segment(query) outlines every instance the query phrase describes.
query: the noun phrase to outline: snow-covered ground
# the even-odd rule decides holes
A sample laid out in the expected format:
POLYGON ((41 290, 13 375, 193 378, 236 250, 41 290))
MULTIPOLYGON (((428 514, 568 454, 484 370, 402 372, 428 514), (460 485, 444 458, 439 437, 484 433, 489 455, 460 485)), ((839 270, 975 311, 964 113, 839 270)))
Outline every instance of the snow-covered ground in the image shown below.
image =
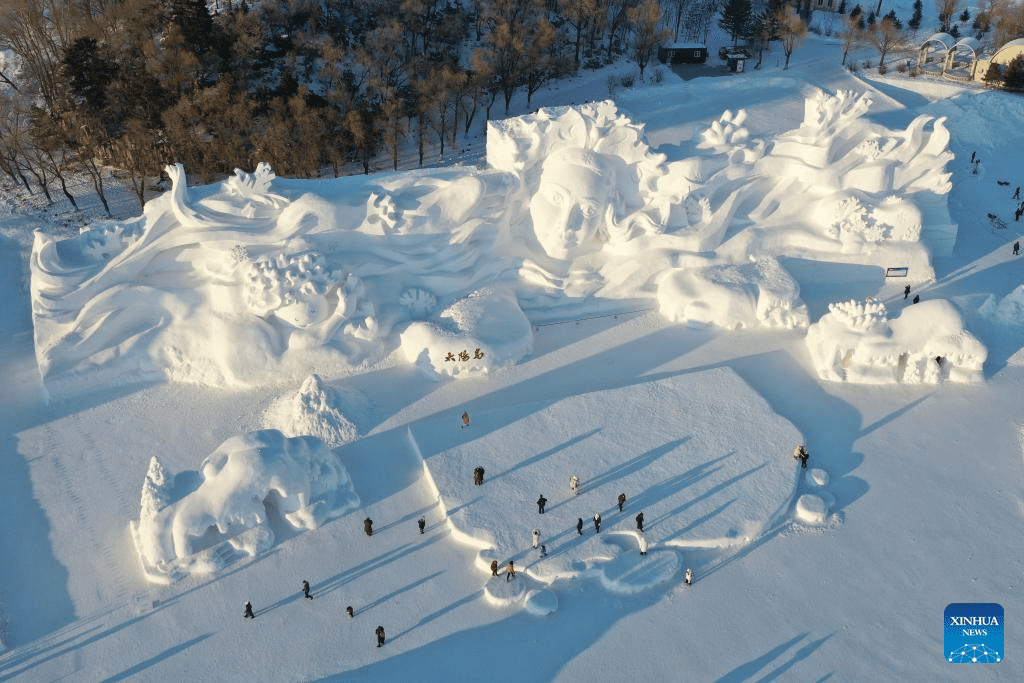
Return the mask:
MULTIPOLYGON (((33 265, 54 279, 28 286, 28 232, 52 219, 9 206, 2 225, 3 435, 0 447, 0 680, 472 680, 511 675, 528 680, 1021 680, 1020 639, 1007 638, 1004 661, 963 671, 943 659, 943 609, 950 603, 1000 602, 1014 634, 1024 563, 1016 537, 1023 516, 1024 262, 1009 250, 1021 233, 1010 194, 1024 182, 1024 100, 1012 95, 840 70, 838 47, 816 38, 797 51, 792 67, 683 82, 676 79, 615 92, 615 102, 665 159, 664 178, 688 178, 709 201, 710 213, 666 214, 667 234, 567 243, 575 267, 553 277, 554 235, 501 242, 540 214, 486 202, 495 186, 530 199, 546 187, 540 167, 508 185, 506 176, 458 169, 307 184, 252 174, 237 177, 234 188, 183 188, 151 203, 144 221, 123 221, 72 241, 51 226, 50 257, 33 265), (153 455, 174 481, 148 498, 186 549, 251 551, 214 553, 166 585, 148 582, 130 531, 153 455), (858 192, 863 221, 832 227, 819 199, 858 192), (858 106, 864 92, 873 104, 840 131, 801 126, 811 114, 858 106), (267 430, 326 439, 341 463, 306 477, 323 457, 267 430), (919 171, 905 180, 864 168, 902 148, 919 171), (910 244, 864 247, 865 231, 885 224, 910 244), (887 194, 918 208, 920 232, 906 212, 886 223, 887 194), (456 252, 439 246, 431 225, 458 225, 456 252), (532 261, 507 281, 492 255, 532 261), (311 500, 331 493, 341 517, 316 516, 311 500), (331 241, 318 222, 331 218, 358 233, 331 241), (369 267, 338 272, 331 255, 351 252, 369 267), (515 580, 490 576, 491 558, 521 567, 515 580), (639 555, 635 514, 644 511, 648 555, 639 555), (198 495, 202 514, 177 527, 170 512, 195 509, 198 495), (275 503, 267 516, 251 515, 252 495, 275 503), (801 441, 812 454, 806 471, 790 455, 801 441), (701 234, 699 259, 688 253, 687 229, 701 234), (910 265, 910 278, 885 278, 884 267, 910 265), (649 278, 622 276, 631 258, 649 278), (378 624, 388 632, 384 648, 373 647, 378 624), (530 548, 537 527, 548 556, 530 548), (696 572, 693 587, 681 582, 685 566, 696 572), (483 486, 471 483, 477 465, 486 470, 483 486), (311 582, 313 601, 302 599, 301 580, 311 582), (250 284, 235 298, 225 282, 250 284), (607 289, 587 290, 596 272, 607 289), (922 304, 903 298, 908 282, 922 304), (189 534, 216 520, 223 528, 189 534), (248 599, 257 618, 241 618, 248 599), (589 519, 603 515, 600 537, 589 519)), ((604 74, 543 91, 535 104, 570 104, 608 97, 604 74)), ((675 184, 638 195, 641 207, 682 201, 675 184)), ((619 174, 617 201, 632 200, 619 174)))

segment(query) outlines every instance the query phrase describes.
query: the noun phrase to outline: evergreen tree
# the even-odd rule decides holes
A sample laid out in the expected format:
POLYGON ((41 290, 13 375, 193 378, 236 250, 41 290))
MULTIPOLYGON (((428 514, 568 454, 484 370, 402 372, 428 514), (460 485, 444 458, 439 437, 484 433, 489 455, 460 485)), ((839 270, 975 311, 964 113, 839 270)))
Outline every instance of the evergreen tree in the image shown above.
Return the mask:
POLYGON ((923 4, 922 0, 915 0, 913 6, 913 13, 911 18, 908 22, 908 28, 915 30, 919 29, 922 21, 923 4))
POLYGON ((61 64, 63 72, 68 84, 73 106, 86 106, 91 113, 98 113, 106 107, 107 101, 106 89, 118 73, 117 66, 100 46, 95 38, 83 37, 74 41, 66 51, 61 64))
POLYGON ((1005 84, 1008 88, 1017 89, 1024 89, 1024 55, 1017 55, 1007 66, 1005 70, 1004 79, 1005 84))
POLYGON ((752 7, 751 0, 727 0, 720 11, 719 26, 730 33, 735 46, 738 38, 748 35, 748 28, 752 15, 752 7))

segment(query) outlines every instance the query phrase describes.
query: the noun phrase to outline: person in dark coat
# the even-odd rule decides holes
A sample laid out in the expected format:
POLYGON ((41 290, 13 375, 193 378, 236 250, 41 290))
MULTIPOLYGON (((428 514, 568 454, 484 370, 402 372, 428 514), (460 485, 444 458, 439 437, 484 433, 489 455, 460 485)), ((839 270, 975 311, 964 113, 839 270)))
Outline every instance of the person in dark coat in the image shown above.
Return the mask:
POLYGON ((354 610, 352 606, 347 606, 345 611, 351 619, 352 618, 354 617, 354 610))
POLYGON ((644 526, 644 513, 641 511, 635 518, 637 529, 642 532, 644 531, 643 524, 644 526))
POLYGON ((1015 241, 1014 245, 1013 246, 1013 255, 1019 255, 1020 247, 1019 241, 1015 241))
POLYGON ((916 294, 912 300, 913 305, 914 304, 916 304, 920 302, 920 296, 916 294))
POLYGON ((310 586, 308 580, 302 580, 302 590, 305 598, 312 600, 313 598, 310 593, 310 586))
POLYGON ((499 566, 497 560, 492 560, 490 567, 492 574, 492 576, 498 576, 498 568, 499 566))
POLYGON ((1013 199, 1018 200, 1020 199, 1020 193, 1021 187, 1017 186, 1014 193, 1012 197, 1013 199))
POLYGON ((584 523, 582 518, 578 518, 578 521, 576 527, 578 534, 579 535, 583 535, 582 529, 584 523))
POLYGON ((375 631, 377 638, 377 647, 381 647, 384 643, 386 638, 385 633, 383 626, 379 625, 375 631))
POLYGON ((364 521, 364 531, 367 536, 372 536, 372 527, 373 523, 372 519, 368 517, 364 521))
POLYGON ((617 498, 618 508, 622 513, 624 505, 626 501, 626 496, 624 493, 620 493, 617 498))
POLYGON ((542 494, 537 501, 538 508, 539 514, 544 514, 545 510, 545 507, 547 500, 542 494))
POLYGON ((516 575, 513 561, 509 559, 506 575, 506 582, 510 581, 516 575))
POLYGON ((601 519, 601 515, 598 513, 594 515, 593 519, 596 533, 600 532, 601 519))
POLYGON ((247 618, 254 619, 255 616, 251 602, 247 601, 244 607, 244 617, 247 618))
POLYGON ((904 299, 907 299, 911 290, 911 286, 909 284, 905 286, 904 293, 904 299))
POLYGON ((479 466, 474 469, 473 476, 474 484, 479 486, 483 484, 485 471, 483 467, 479 466))
POLYGON ((426 524, 425 519, 424 517, 421 517, 417 522, 419 533, 422 534, 424 533, 426 524))

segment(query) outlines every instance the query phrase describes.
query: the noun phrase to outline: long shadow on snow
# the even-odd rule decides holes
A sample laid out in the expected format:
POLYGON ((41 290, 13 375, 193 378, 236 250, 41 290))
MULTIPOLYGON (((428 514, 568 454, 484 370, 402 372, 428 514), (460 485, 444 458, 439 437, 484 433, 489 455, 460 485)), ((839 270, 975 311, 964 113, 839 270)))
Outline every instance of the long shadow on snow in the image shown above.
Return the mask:
MULTIPOLYGON (((752 679, 763 669, 782 656, 789 650, 807 638, 809 634, 804 632, 770 650, 765 654, 737 667, 716 680, 716 683, 741 683, 752 679)), ((777 679, 800 661, 806 659, 822 645, 831 638, 832 634, 822 638, 808 642, 801 648, 791 653, 788 660, 780 664, 763 676, 756 680, 760 681, 769 681, 777 679)))
MULTIPOLYGON (((522 611, 491 624, 457 632, 411 651, 402 653, 356 670, 325 677, 320 681, 407 681, 411 672, 429 672, 430 680, 445 681, 492 680, 498 672, 523 671, 525 653, 529 653, 526 678, 530 680, 552 680, 575 655, 589 649, 612 625, 625 616, 653 605, 664 596, 664 591, 654 590, 625 600, 606 591, 595 581, 582 581, 577 589, 559 590, 559 610, 551 616, 541 619, 522 611)), ((479 596, 478 590, 460 598, 434 615, 429 615, 412 628, 420 628, 436 618, 471 602, 479 596)))
MULTIPOLYGON (((101 390, 72 399, 56 398, 46 402, 40 384, 37 394, 26 395, 23 387, 6 386, 0 393, 0 408, 5 416, 4 425, 9 429, 0 434, 0 479, 3 483, 3 494, 0 498, 0 586, 33 588, 6 591, 2 608, 7 622, 5 642, 8 648, 16 648, 70 624, 76 617, 67 585, 69 578, 66 568, 57 560, 50 543, 51 527, 45 511, 34 494, 30 464, 19 451, 17 435, 24 431, 133 393, 146 386, 120 387, 101 390)), ((0 359, 31 357, 31 334, 21 334, 0 343, 0 359)), ((7 665, 0 658, 0 670, 7 665)))
POLYGON ((158 654, 135 665, 112 677, 105 679, 102 683, 115 683, 132 677, 154 665, 190 648, 208 638, 213 634, 207 633, 190 640, 171 647, 158 654))

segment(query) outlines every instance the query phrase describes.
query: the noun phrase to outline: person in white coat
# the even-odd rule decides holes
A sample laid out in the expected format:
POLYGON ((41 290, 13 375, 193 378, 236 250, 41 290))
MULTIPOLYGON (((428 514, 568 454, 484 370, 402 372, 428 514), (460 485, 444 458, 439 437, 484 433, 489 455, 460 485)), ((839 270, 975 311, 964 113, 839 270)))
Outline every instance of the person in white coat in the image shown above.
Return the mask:
POLYGON ((580 481, 577 475, 573 474, 570 478, 569 482, 571 493, 575 495, 579 493, 578 492, 580 481))
POLYGON ((540 530, 535 528, 532 532, 533 546, 532 544, 533 549, 538 549, 541 535, 540 530))
POLYGON ((685 572, 684 581, 687 586, 692 585, 693 579, 694 574, 692 569, 688 567, 685 572))
POLYGON ((641 556, 646 556, 648 548, 648 543, 646 539, 643 534, 639 534, 638 541, 639 551, 641 556))

